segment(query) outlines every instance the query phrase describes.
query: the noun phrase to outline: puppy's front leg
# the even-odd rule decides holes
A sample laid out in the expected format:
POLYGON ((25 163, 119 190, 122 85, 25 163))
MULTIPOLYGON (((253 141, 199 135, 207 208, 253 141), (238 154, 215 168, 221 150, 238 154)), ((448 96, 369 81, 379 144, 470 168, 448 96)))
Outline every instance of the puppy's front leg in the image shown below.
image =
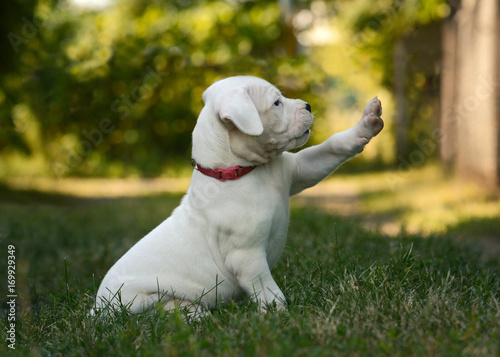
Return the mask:
POLYGON ((307 148, 295 154, 296 170, 292 182, 291 191, 291 195, 296 194, 307 188, 312 187, 332 173, 336 168, 349 159, 363 151, 365 145, 383 129, 384 124, 380 116, 382 112, 381 102, 376 96, 365 106, 361 120, 353 127, 345 131, 335 134, 321 144, 307 148))
POLYGON ((285 309, 286 303, 285 297, 273 278, 270 271, 265 252, 260 250, 237 250, 231 253, 227 259, 228 266, 233 272, 241 288, 258 303, 260 312, 266 312, 268 307, 275 305, 275 308, 279 310, 285 309))

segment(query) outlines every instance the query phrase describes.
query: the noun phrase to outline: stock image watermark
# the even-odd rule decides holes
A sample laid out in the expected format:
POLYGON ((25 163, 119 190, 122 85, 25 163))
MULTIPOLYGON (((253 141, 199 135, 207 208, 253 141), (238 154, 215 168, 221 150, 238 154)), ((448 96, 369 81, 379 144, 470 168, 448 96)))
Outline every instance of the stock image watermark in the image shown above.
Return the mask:
POLYGON ((20 51, 20 47, 27 44, 28 42, 39 34, 40 30, 44 25, 46 19, 48 19, 50 14, 48 12, 44 12, 41 16, 34 16, 30 19, 24 15, 19 21, 23 24, 20 29, 20 32, 9 32, 7 35, 7 39, 9 40, 11 47, 16 54, 20 51))
POLYGON ((168 76, 168 73, 160 72, 153 68, 148 66, 141 85, 136 86, 131 89, 128 94, 124 94, 112 102, 110 106, 110 110, 117 115, 117 119, 113 120, 109 118, 105 118, 101 119, 96 127, 89 130, 83 129, 81 132, 82 139, 73 147, 66 147, 63 161, 52 162, 52 168, 57 177, 61 177, 71 170, 81 165, 88 156, 103 142, 105 137, 109 135, 117 129, 117 124, 129 116, 132 109, 141 101, 150 96, 155 88, 160 85, 164 78, 168 76))
POLYGON ((16 283, 16 250, 14 245, 7 245, 7 292, 6 296, 7 306, 6 342, 9 349, 15 349, 16 345, 16 306, 17 302, 16 283))
MULTIPOLYGON (((449 135, 441 128, 436 128, 429 137, 423 138, 415 142, 416 148, 409 153, 407 157, 399 156, 397 159, 398 163, 397 172, 386 173, 386 180, 392 191, 396 190, 399 184, 405 180, 410 173, 410 169, 421 167, 426 163, 427 159, 433 155, 439 149, 440 145, 449 140, 449 135)), ((445 111, 442 118, 443 122, 450 124, 453 126, 458 126, 463 122, 470 119, 470 117, 483 103, 494 95, 496 88, 500 86, 500 82, 496 81, 492 78, 487 78, 482 76, 478 78, 476 85, 469 95, 465 96, 461 102, 450 108, 445 111)))

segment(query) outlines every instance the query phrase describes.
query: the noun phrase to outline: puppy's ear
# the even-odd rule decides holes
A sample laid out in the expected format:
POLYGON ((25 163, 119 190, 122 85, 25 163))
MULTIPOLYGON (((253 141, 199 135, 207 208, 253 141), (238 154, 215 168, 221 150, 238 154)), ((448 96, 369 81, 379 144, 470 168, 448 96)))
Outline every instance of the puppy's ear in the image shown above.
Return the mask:
POLYGON ((221 121, 232 122, 242 133, 253 136, 257 136, 262 134, 264 130, 258 111, 244 87, 233 89, 220 96, 216 108, 221 121))

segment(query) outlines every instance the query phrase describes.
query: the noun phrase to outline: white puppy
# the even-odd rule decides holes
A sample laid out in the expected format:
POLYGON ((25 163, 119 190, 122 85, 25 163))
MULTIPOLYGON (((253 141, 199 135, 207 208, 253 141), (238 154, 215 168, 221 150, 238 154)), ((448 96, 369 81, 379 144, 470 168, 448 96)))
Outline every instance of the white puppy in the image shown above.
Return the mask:
POLYGON ((321 181, 341 164, 362 151, 364 147, 383 127, 380 102, 376 97, 366 105, 360 122, 354 127, 334 135, 320 145, 307 148, 295 154, 285 151, 304 145, 308 139, 313 119, 310 106, 303 101, 285 98, 276 87, 261 79, 247 76, 239 76, 217 81, 202 94, 205 106, 201 112, 193 133, 193 158, 198 165, 192 176, 191 185, 178 208, 173 211, 172 215, 130 249, 107 273, 97 293, 96 308, 127 306, 133 312, 141 311, 160 301, 166 309, 188 305, 194 310, 200 307, 211 308, 246 294, 255 299, 263 312, 270 304, 279 309, 284 308, 286 299, 269 271, 276 263, 285 244, 289 217, 289 197, 321 181))

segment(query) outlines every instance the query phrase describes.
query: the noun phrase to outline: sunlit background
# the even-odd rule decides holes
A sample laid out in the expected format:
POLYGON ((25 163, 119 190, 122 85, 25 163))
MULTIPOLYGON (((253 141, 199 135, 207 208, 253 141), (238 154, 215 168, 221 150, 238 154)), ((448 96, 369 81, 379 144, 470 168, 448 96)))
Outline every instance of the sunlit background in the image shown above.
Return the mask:
POLYGON ((433 26, 449 14, 450 8, 444 1, 403 2, 337 1, 333 2, 313 1, 102 1, 75 0, 54 2, 41 0, 30 3, 32 7, 7 16, 13 19, 5 51, 10 58, 8 71, 4 72, 1 91, 3 120, 0 176, 107 176, 118 177, 166 175, 189 161, 190 134, 202 105, 201 94, 214 80, 237 74, 250 74, 263 77, 276 84, 290 97, 299 97, 311 103, 317 118, 311 143, 320 142, 333 133, 353 125, 359 118, 364 104, 377 94, 383 100, 386 129, 382 138, 370 145, 362 159, 381 166, 395 163, 394 92, 393 46, 398 37, 414 37, 418 27, 429 27, 437 29, 431 38, 418 39, 434 42, 414 50, 414 55, 433 63, 428 67, 408 71, 406 85, 412 97, 408 104, 410 114, 407 150, 411 149, 411 139, 428 134, 436 124, 436 112, 439 83, 439 26, 433 26))

